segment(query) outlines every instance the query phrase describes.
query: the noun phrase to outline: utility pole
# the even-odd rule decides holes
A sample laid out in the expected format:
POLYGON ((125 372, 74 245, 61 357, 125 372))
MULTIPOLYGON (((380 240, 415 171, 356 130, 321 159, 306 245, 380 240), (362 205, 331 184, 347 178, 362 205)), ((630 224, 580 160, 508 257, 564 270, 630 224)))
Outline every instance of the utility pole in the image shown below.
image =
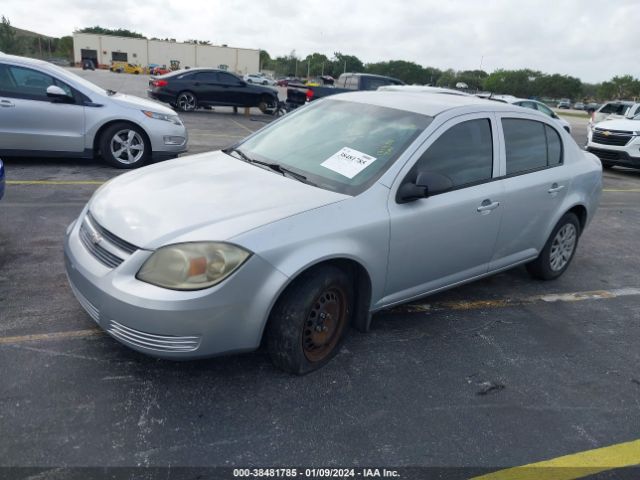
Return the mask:
POLYGON ((344 69, 343 73, 346 73, 346 68, 347 62, 345 58, 344 65, 344 69))
POLYGON ((310 76, 310 60, 308 60, 307 65, 308 69, 307 67, 307 80, 310 76))

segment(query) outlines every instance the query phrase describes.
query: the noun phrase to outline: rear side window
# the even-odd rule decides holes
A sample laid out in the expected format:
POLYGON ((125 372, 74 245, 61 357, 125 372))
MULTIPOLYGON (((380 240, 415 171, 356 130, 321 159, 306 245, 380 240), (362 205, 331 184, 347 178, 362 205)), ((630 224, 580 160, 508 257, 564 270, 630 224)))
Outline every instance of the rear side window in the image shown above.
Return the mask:
POLYGON ((217 74, 214 72, 198 72, 195 76, 195 80, 200 82, 215 83, 217 82, 217 74))
POLYGON ((479 119, 462 122, 452 127, 440 136, 424 153, 414 167, 412 174, 417 175, 417 171, 426 171, 439 173, 448 177, 452 180, 454 187, 458 187, 482 182, 492 179, 493 159, 493 146, 491 126, 489 119, 479 119))
POLYGON ((560 137, 554 129, 541 122, 522 119, 503 119, 502 124, 505 138, 506 156, 506 175, 513 175, 557 165, 562 163, 562 145, 560 137))

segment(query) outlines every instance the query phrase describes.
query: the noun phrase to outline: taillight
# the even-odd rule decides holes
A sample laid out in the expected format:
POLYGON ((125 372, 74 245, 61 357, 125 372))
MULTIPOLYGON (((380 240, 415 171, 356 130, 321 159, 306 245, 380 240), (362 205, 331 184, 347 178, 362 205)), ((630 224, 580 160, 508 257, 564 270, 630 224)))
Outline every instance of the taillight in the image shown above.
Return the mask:
POLYGON ((309 89, 307 89, 306 93, 306 97, 307 101, 311 101, 314 95, 314 94, 313 90, 309 89))
POLYGON ((163 87, 168 85, 168 81, 164 80, 154 80, 151 84, 155 87, 163 87))

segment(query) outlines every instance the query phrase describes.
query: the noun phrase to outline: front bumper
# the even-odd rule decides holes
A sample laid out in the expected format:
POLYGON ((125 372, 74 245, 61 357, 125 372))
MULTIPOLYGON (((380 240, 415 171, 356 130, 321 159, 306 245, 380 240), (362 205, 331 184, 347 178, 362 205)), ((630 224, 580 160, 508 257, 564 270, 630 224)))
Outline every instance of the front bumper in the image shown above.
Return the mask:
POLYGON ((635 168, 640 168, 640 156, 635 157, 630 155, 627 151, 621 148, 616 149, 609 146, 603 146, 590 142, 587 147, 586 150, 595 155, 605 164, 625 166, 635 168))
POLYGON ((136 280, 135 275, 152 251, 139 249, 113 270, 102 264, 84 247, 79 236, 79 228, 84 214, 70 227, 64 243, 65 263, 68 280, 78 301, 97 324, 113 337, 130 348, 157 357, 175 359, 190 359, 208 357, 227 353, 253 350, 259 346, 270 309, 287 277, 256 255, 252 255, 242 267, 219 285, 204 290, 188 292, 164 289, 136 280))

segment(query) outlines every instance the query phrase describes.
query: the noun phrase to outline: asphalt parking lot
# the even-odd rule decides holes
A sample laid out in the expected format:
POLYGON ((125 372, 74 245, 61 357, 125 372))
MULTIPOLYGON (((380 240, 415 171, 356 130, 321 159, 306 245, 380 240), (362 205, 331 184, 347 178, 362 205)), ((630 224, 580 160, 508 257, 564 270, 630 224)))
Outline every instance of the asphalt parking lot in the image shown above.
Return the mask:
MULTIPOLYGON (((41 478, 58 478, 59 467, 128 466, 391 466, 468 467, 494 470, 640 439, 640 307, 640 254, 640 171, 616 168, 604 172, 605 189, 600 208, 581 240, 573 264, 563 277, 553 282, 533 281, 522 267, 376 315, 370 334, 351 333, 339 355, 324 369, 303 377, 292 377, 273 368, 265 351, 200 361, 179 363, 153 359, 129 350, 95 328, 68 288, 63 266, 62 241, 65 230, 101 182, 121 173, 97 161, 49 159, 6 159, 8 187, 0 209, 0 465, 44 468, 41 478)), ((180 115, 189 129, 191 154, 221 148, 238 140, 271 120, 256 110, 249 118, 225 108, 180 115)), ((143 96, 147 78, 101 72, 79 72, 106 87, 143 96)), ((584 144, 587 120, 570 117, 577 142, 584 144)))

